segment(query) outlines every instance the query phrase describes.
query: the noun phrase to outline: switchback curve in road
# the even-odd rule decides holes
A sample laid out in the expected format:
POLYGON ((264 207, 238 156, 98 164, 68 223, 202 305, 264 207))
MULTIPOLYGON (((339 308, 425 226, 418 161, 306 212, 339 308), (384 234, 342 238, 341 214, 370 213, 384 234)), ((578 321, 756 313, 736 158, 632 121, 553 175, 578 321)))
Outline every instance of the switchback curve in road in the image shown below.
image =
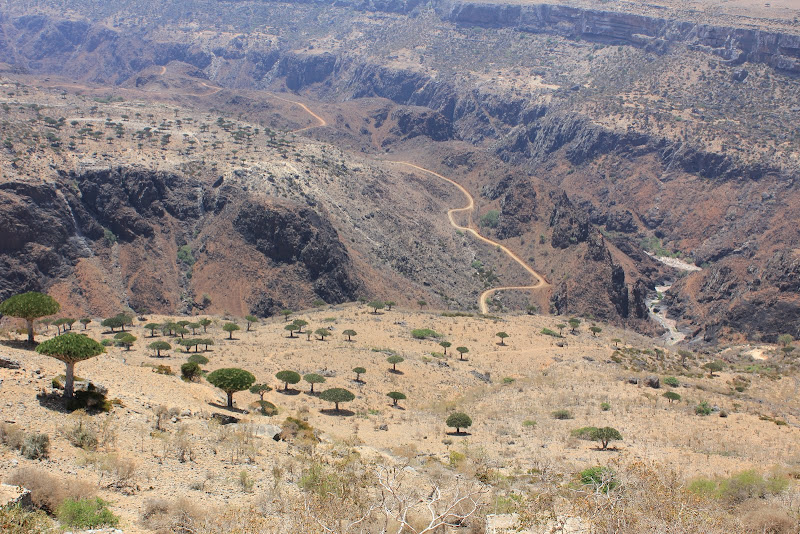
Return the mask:
POLYGON ((505 290, 529 290, 542 289, 550 285, 543 276, 536 271, 515 253, 502 244, 480 234, 472 221, 471 214, 474 210, 474 200, 471 194, 459 183, 443 175, 409 162, 399 161, 394 163, 400 164, 434 176, 451 184, 458 188, 467 200, 467 206, 448 210, 448 218, 451 225, 457 229, 471 234, 477 239, 500 249, 530 274, 535 281, 534 285, 520 286, 502 286, 489 289, 480 294, 479 301, 479 306, 481 313, 488 314, 488 306, 486 302, 494 293, 505 290), (466 213, 468 217, 468 226, 462 226, 457 223, 454 216, 455 213, 466 213))
POLYGON ((296 105, 300 107, 311 116, 318 121, 318 124, 313 125, 294 130, 290 133, 297 133, 313 128, 327 126, 327 121, 323 118, 311 110, 304 104, 300 102, 288 99, 278 96, 274 94, 271 94, 272 97, 279 100, 296 105))

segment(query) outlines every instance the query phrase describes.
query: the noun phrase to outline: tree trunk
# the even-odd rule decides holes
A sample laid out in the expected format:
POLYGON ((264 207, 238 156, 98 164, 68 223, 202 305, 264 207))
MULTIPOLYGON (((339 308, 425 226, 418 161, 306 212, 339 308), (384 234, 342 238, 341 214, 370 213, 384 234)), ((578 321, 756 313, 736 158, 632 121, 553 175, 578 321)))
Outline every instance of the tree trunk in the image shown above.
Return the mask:
POLYGON ((72 398, 74 394, 74 370, 75 362, 65 362, 66 369, 65 374, 65 398, 72 398))
POLYGON ((233 408, 233 403, 232 396, 233 392, 226 392, 227 394, 227 407, 229 408, 233 408))
POLYGON ((232 339, 232 331, 233 333, 232 329, 230 332, 229 330, 229 339, 233 340, 232 339))
POLYGON ((335 411, 338 412, 339 412, 339 408, 338 403, 337 401, 335 404, 335 411))
POLYGON ((393 399, 393 406, 397 406, 397 401, 398 403, 397 399, 393 399))
POLYGON ((28 342, 29 343, 33 344, 34 342, 34 338, 33 319, 26 319, 27 326, 28 342))

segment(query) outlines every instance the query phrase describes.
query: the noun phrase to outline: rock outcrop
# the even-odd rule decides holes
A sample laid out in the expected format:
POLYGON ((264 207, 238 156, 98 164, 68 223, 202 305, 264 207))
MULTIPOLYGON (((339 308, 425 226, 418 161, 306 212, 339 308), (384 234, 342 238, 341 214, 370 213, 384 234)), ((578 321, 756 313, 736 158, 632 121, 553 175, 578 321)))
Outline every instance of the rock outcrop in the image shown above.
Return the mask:
POLYGON ((523 5, 496 3, 442 2, 438 7, 446 20, 461 24, 514 28, 521 31, 538 33, 545 32, 569 37, 640 46, 659 53, 665 53, 672 43, 678 43, 714 54, 734 64, 746 62, 763 63, 774 68, 800 74, 800 35, 748 28, 740 28, 699 23, 689 20, 675 20, 623 12, 544 3, 523 5))
POLYGON ((117 313, 123 306, 166 313, 186 311, 196 303, 209 313, 219 308, 269 315, 281 306, 306 304, 317 297, 331 303, 354 300, 359 281, 336 231, 320 212, 308 207, 253 198, 237 188, 222 186, 216 191, 199 181, 179 175, 134 168, 115 168, 65 173, 54 183, 11 181, 0 184, 0 226, 7 230, 0 235, 0 301, 22 290, 49 290, 68 308, 101 315, 117 313), (286 279, 286 287, 271 282, 268 277, 252 277, 247 274, 258 265, 267 267, 269 274, 286 279), (236 285, 238 291, 231 295, 230 284, 236 285), (240 235, 241 243, 237 242, 234 232, 240 235), (218 276, 224 271, 224 283, 218 276))

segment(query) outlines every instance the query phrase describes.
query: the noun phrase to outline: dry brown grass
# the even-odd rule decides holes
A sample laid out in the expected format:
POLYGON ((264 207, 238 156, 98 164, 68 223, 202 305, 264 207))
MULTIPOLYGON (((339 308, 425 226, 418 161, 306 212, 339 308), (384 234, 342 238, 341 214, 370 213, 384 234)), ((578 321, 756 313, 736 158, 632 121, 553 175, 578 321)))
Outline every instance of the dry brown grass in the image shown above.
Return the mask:
POLYGON ((52 514, 65 499, 80 499, 93 496, 96 492, 96 486, 86 481, 64 476, 57 476, 39 468, 23 467, 13 472, 5 482, 9 484, 22 486, 30 490, 32 499, 34 505, 52 514))

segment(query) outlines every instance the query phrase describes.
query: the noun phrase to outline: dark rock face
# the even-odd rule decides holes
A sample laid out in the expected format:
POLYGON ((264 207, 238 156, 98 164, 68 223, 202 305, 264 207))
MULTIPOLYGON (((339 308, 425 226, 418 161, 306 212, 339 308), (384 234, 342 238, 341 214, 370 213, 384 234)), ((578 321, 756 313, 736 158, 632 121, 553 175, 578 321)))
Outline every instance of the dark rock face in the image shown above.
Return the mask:
POLYGON ((69 178, 77 183, 80 190, 82 207, 92 218, 83 218, 86 225, 86 234, 94 238, 102 237, 102 228, 98 228, 97 223, 109 229, 121 240, 129 242, 140 236, 152 238, 155 229, 149 221, 157 220, 167 214, 180 221, 202 217, 202 191, 198 183, 189 181, 175 174, 123 168, 93 171, 80 174, 70 173, 69 178))
POLYGON ((333 54, 325 52, 320 54, 287 54, 281 61, 278 67, 278 73, 286 78, 286 84, 288 88, 295 91, 307 86, 324 80, 334 73, 336 65, 336 58, 333 54))
POLYGON ((556 200, 554 208, 550 218, 549 224, 552 229, 551 245, 555 248, 559 248, 563 249, 575 244, 583 242, 588 238, 589 230, 589 225, 588 218, 584 212, 574 206, 567 196, 566 192, 562 192, 561 196, 556 200))
POLYGON ((613 232, 632 233, 638 230, 634 221, 633 214, 628 210, 618 210, 610 212, 607 216, 605 224, 606 230, 613 232))
POLYGON ((497 232, 497 236, 502 239, 519 236, 523 234, 526 230, 525 226, 535 218, 536 202, 536 192, 529 183, 517 182, 517 184, 505 194, 500 204, 501 210, 501 214, 497 232))
POLYGON ((562 281, 557 287, 551 299, 551 304, 559 314, 581 314, 588 313, 597 318, 605 321, 616 322, 622 321, 629 326, 643 332, 652 333, 655 327, 648 319, 646 300, 648 288, 644 280, 638 279, 629 287, 624 269, 614 262, 601 234, 593 233, 587 237, 586 244, 585 261, 572 276, 562 281))
POLYGON ((764 281, 774 284, 778 288, 780 292, 793 293, 800 296, 800 256, 788 250, 776 252, 768 261, 765 268, 763 276, 764 281))
MULTIPOLYGON (((280 271, 301 283, 311 285, 318 296, 331 303, 354 299, 358 284, 345 249, 329 222, 307 206, 271 205, 252 200, 241 191, 226 184, 216 189, 205 188, 200 182, 177 175, 132 168, 119 168, 62 174, 54 184, 11 181, 0 184, 0 270, 0 300, 22 291, 43 290, 58 284, 75 298, 75 307, 109 302, 110 291, 128 306, 166 312, 183 311, 199 300, 198 308, 209 308, 212 299, 193 297, 195 279, 184 275, 188 266, 175 261, 178 248, 188 244, 196 257, 195 269, 219 262, 201 290, 216 298, 226 285, 220 284, 218 271, 227 269, 228 281, 241 287, 243 295, 249 295, 245 310, 266 317, 285 305, 273 286, 248 281, 247 268, 238 265, 236 254, 220 254, 230 236, 230 214, 242 206, 233 225, 252 248, 238 252, 252 258, 255 250, 275 263, 298 266, 299 270, 280 271), (215 243, 210 256, 206 254, 206 244, 215 243), (208 233, 195 239, 204 228, 208 233)), ((97 314, 114 311, 98 308, 97 314)))
POLYGON ((76 222, 70 214, 69 206, 65 198, 54 185, 11 181, 0 184, 0 225, 3 229, 0 235, 0 299, 5 299, 18 292, 42 290, 49 278, 63 276, 69 272, 71 266, 84 252, 74 238, 77 234, 76 222))
POLYGON ((349 258, 333 227, 316 212, 305 206, 269 204, 248 201, 241 208, 233 223, 234 227, 248 243, 254 245, 257 250, 276 263, 300 264, 307 270, 309 279, 313 280, 314 292, 327 302, 336 303, 354 299, 358 283, 350 276, 352 271, 349 258))
POLYGON ((419 136, 424 136, 436 141, 444 141, 453 138, 454 134, 452 125, 449 120, 439 113, 425 108, 404 108, 393 111, 391 118, 397 122, 396 126, 392 128, 391 133, 409 139, 419 136))

